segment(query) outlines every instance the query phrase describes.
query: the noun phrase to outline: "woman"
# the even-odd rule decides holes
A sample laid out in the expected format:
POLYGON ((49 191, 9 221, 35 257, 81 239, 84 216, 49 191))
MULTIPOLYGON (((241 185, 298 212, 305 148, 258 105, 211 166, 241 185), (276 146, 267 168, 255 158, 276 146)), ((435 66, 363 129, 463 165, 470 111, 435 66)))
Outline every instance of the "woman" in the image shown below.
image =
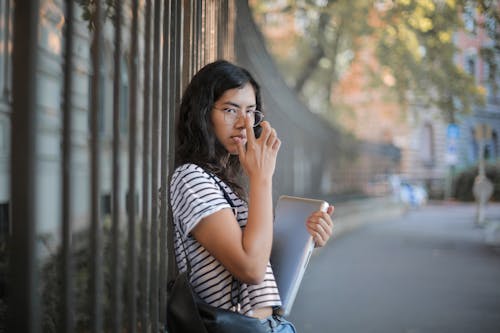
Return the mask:
MULTIPOLYGON (((276 132, 267 121, 262 121, 260 88, 249 72, 226 61, 217 61, 207 65, 196 74, 185 90, 181 103, 177 130, 176 167, 171 180, 171 203, 175 226, 175 246, 177 263, 181 272, 186 269, 186 252, 192 268, 191 285, 199 296, 211 305, 226 309, 232 309, 231 293, 234 279, 240 282, 239 289, 240 313, 261 319, 262 324, 286 332, 296 332, 292 324, 272 312, 282 304, 269 261, 272 244, 273 225, 272 178, 281 142, 276 132), (241 176, 246 176, 248 193, 241 184, 241 176), (256 138, 257 126, 261 127, 260 137, 256 138)), ((328 212, 314 212, 307 221, 307 229, 313 236, 317 246, 323 246, 331 236, 333 225, 330 217, 334 207, 329 207, 328 212)))

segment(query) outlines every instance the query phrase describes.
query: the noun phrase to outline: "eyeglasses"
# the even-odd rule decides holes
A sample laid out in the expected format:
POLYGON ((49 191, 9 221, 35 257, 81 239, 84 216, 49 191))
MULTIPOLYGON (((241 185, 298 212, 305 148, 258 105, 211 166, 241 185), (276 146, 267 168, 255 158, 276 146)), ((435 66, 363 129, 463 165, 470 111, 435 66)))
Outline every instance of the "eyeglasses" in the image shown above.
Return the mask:
POLYGON ((231 125, 235 123, 240 117, 244 116, 250 117, 250 119, 253 123, 253 127, 257 126, 264 120, 264 115, 261 111, 257 110, 247 110, 245 111, 241 109, 227 107, 222 109, 216 108, 214 106, 214 109, 224 112, 224 119, 226 123, 231 125))

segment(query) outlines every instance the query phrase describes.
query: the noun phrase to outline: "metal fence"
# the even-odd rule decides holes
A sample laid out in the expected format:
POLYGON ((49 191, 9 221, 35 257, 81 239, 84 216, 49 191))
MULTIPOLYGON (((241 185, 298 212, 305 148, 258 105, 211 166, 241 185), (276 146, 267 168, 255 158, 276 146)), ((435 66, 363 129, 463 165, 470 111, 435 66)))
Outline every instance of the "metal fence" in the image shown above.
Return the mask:
POLYGON ((184 86, 199 67, 218 58, 233 59, 234 24, 236 12, 233 0, 189 0, 71 1, 38 0, 16 2, 2 1, 1 37, 5 43, 12 46, 12 55, 3 48, 3 87, 9 80, 10 65, 6 59, 12 59, 12 105, 6 113, 10 118, 10 226, 7 251, 9 273, 6 287, 7 301, 2 296, 2 319, 8 318, 7 332, 162 332, 165 322, 167 258, 166 241, 168 191, 157 191, 166 187, 173 160, 175 109, 184 86), (13 20, 13 38, 9 37, 9 20, 13 20))
POLYGON ((0 7, 0 332, 158 332, 164 330, 167 270, 171 267, 167 254, 168 178, 174 162, 174 136, 175 110, 184 87, 195 72, 205 64, 219 58, 233 60, 249 69, 261 84, 267 119, 274 125, 283 141, 274 178, 274 200, 281 194, 329 198, 333 191, 350 190, 360 182, 359 171, 352 163, 354 148, 344 136, 309 111, 282 79, 253 20, 247 0, 28 0, 24 1, 2 0, 0 7))

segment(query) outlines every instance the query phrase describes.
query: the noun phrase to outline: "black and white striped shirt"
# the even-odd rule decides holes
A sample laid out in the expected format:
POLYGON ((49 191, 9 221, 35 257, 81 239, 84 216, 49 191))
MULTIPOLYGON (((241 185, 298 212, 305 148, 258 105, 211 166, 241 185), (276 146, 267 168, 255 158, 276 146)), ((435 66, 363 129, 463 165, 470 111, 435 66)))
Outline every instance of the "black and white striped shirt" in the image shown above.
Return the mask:
MULTIPOLYGON (((175 250, 178 267, 181 272, 187 270, 185 254, 180 237, 183 237, 192 271, 190 279, 194 291, 210 305, 229 310, 232 306, 230 297, 232 276, 206 249, 202 247, 190 233, 197 224, 204 218, 224 208, 231 208, 219 186, 212 177, 200 167, 194 164, 185 164, 180 166, 175 170, 171 180, 170 193, 171 203, 175 226, 175 250)), ((241 312, 250 316, 253 309, 270 306, 281 306, 281 303, 273 272, 270 264, 268 262, 265 278, 261 284, 255 285, 240 284, 240 296, 241 312)), ((247 203, 239 198, 222 180, 214 176, 221 186, 225 189, 233 203, 237 212, 237 221, 242 229, 247 224, 248 209, 247 203)), ((237 297, 238 293, 234 292, 233 296, 237 297)))

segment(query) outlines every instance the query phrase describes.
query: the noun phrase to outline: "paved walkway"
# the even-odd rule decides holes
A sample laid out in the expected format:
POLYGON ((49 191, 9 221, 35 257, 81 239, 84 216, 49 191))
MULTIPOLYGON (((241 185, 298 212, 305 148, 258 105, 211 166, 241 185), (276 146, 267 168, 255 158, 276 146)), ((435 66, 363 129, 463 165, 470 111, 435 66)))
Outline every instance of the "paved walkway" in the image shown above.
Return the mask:
MULTIPOLYGON (((471 204, 432 204, 418 210, 413 210, 401 216, 391 215, 386 218, 376 214, 358 215, 358 228, 344 233, 313 256, 305 276, 290 318, 296 325, 299 333, 318 332, 343 332, 418 333, 467 332, 500 333, 500 248, 485 245, 484 229, 474 226, 475 206, 471 204), (373 222, 364 225, 361 220, 373 222)), ((487 213, 487 219, 500 221, 500 205, 489 205, 487 213)))

